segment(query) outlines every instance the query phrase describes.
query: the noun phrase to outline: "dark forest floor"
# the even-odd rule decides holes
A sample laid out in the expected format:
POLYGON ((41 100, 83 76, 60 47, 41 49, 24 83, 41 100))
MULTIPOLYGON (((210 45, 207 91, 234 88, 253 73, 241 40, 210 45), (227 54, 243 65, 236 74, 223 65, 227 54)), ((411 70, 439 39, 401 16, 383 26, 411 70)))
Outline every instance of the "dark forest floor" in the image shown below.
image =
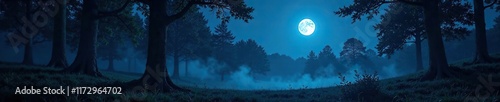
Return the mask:
MULTIPOLYGON (((136 101, 168 101, 181 102, 186 101, 203 102, 210 101, 221 102, 231 101, 235 102, 248 101, 273 101, 284 102, 288 101, 313 102, 322 102, 339 101, 342 99, 340 90, 338 86, 326 88, 310 89, 282 90, 237 90, 217 89, 207 88, 202 86, 196 87, 189 87, 183 86, 191 90, 191 92, 183 92, 161 93, 156 92, 136 93, 125 93, 121 95, 72 95, 68 96, 64 95, 14 95, 16 87, 33 86, 36 88, 46 87, 73 86, 122 86, 127 82, 139 78, 141 75, 130 75, 122 73, 103 71, 102 72, 107 78, 100 78, 83 75, 64 73, 60 73, 61 69, 35 66, 31 66, 16 64, 0 63, 0 101, 36 101, 40 102, 49 101, 68 101, 72 102, 81 101, 115 101, 119 102, 136 101)), ((500 62, 487 64, 479 64, 463 66, 463 63, 472 59, 466 59, 454 63, 450 65, 461 70, 462 75, 457 78, 444 79, 429 81, 423 81, 415 80, 422 76, 424 71, 404 76, 380 80, 380 83, 382 92, 390 96, 392 101, 398 102, 433 101, 463 101, 468 100, 491 101, 499 101, 500 96, 499 92, 500 88, 500 62), (486 82, 481 82, 482 77, 486 82), (486 89, 491 86, 491 90, 486 89)), ((372 102, 377 100, 364 100, 372 102)), ((182 86, 182 81, 177 81, 182 86)), ((336 86, 339 83, 331 83, 336 86)), ((499 58, 499 53, 495 57, 499 58)))

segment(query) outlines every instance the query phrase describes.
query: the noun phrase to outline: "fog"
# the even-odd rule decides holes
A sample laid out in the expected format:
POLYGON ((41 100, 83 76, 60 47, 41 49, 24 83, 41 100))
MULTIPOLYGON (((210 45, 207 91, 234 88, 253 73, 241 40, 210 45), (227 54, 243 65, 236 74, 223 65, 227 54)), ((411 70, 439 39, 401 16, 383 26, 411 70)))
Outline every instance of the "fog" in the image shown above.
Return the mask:
MULTIPOLYGON (((269 59, 271 66, 269 71, 264 75, 257 74, 255 75, 250 75, 251 68, 244 65, 239 67, 236 71, 226 75, 223 81, 220 80, 220 75, 216 74, 215 69, 225 66, 222 64, 216 64, 219 62, 212 58, 204 61, 200 60, 190 60, 188 63, 188 69, 189 75, 185 76, 185 62, 181 61, 179 65, 180 80, 174 80, 175 83, 183 87, 189 86, 192 87, 218 89, 254 90, 276 90, 305 89, 327 87, 339 85, 340 81, 338 74, 332 64, 325 67, 319 68, 317 77, 311 77, 311 75, 303 73, 305 68, 303 59, 286 59, 296 62, 292 65, 281 59, 269 59)), ((382 62, 376 62, 377 65, 382 65, 377 68, 370 69, 367 73, 372 74, 375 70, 381 79, 391 78, 404 75, 415 72, 415 49, 413 45, 407 45, 406 48, 395 53, 391 59, 383 58, 382 62)), ((119 72, 128 72, 140 74, 144 73, 146 60, 144 56, 130 48, 126 50, 121 50, 126 53, 126 57, 120 60, 114 61, 115 70, 119 72)), ((35 65, 43 65, 49 62, 51 51, 51 41, 42 43, 33 46, 33 57, 35 65)), ((2 47, 0 61, 5 62, 13 62, 18 63, 22 61, 24 52, 23 46, 19 47, 18 53, 6 42, 2 42, 2 47)), ((453 51, 462 49, 473 45, 469 44, 474 40, 467 39, 462 41, 457 41, 445 43, 453 47, 447 47, 446 50, 451 64, 455 61, 467 57, 453 51)), ((354 81, 354 69, 363 74, 366 69, 358 65, 354 65, 344 72, 339 72, 345 75, 347 80, 354 81)), ((76 51, 67 50, 66 55, 69 65, 74 61, 76 51)), ((101 71, 107 69, 108 65, 107 60, 97 59, 98 65, 101 71)), ((424 67, 426 68, 428 60, 427 46, 422 46, 424 67)), ((172 75, 173 69, 173 61, 171 57, 167 57, 167 69, 170 75, 172 75)), ((490 44, 490 51, 499 48, 490 44)), ((424 41, 422 45, 428 45, 424 41)))
MULTIPOLYGON (((301 89, 319 88, 326 87, 335 86, 339 84, 340 80, 338 77, 338 72, 333 71, 333 67, 330 65, 322 70, 320 70, 324 73, 330 73, 330 75, 323 75, 319 77, 312 78, 309 74, 301 74, 303 70, 295 70, 296 74, 284 76, 280 76, 279 74, 267 73, 266 75, 254 76, 254 77, 250 75, 250 68, 246 66, 240 66, 238 71, 234 72, 230 74, 222 81, 220 79, 220 75, 215 74, 209 67, 216 67, 221 65, 210 64, 212 65, 205 65, 197 61, 190 61, 188 66, 190 66, 188 71, 190 76, 184 77, 185 70, 183 64, 180 66, 181 80, 183 81, 173 80, 182 85, 186 85, 194 87, 204 88, 225 89, 250 90, 278 90, 301 89)), ((353 67, 345 73, 341 74, 345 76, 347 80, 352 81, 354 80, 354 70, 358 70, 359 73, 364 73, 358 64, 353 67)), ((380 73, 387 73, 392 74, 392 76, 380 77, 382 78, 386 78, 403 75, 398 72, 394 72, 394 64, 383 68, 385 72, 377 72, 380 73)), ((173 70, 173 66, 168 66, 169 75, 172 75, 173 70)), ((278 69, 272 67, 270 72, 280 72, 272 69, 278 69)), ((373 74, 373 72, 366 72, 366 73, 373 74)), ((213 59, 210 60, 214 61, 213 59)))

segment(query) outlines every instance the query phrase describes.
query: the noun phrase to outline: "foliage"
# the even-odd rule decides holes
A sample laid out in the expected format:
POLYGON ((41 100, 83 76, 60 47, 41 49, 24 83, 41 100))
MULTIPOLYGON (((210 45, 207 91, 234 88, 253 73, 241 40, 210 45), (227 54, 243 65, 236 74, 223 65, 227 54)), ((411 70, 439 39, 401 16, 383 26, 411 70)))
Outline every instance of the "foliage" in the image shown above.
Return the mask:
POLYGON ((359 62, 358 61, 363 59, 364 57, 365 59, 365 54, 366 48, 360 40, 353 38, 349 38, 344 44, 343 49, 340 53, 340 57, 341 61, 345 63, 346 66, 351 66, 355 64, 359 64, 359 62))
POLYGON ((248 65, 246 66, 250 67, 250 74, 264 74, 264 76, 266 72, 270 70, 269 59, 268 61, 267 54, 262 46, 258 45, 255 40, 249 39, 246 41, 242 40, 236 43, 235 46, 236 59, 238 62, 239 60, 238 65, 248 65))
MULTIPOLYGON (((130 40, 133 44, 137 44, 139 39, 142 39, 144 35, 144 31, 143 24, 142 20, 138 14, 133 12, 132 10, 132 6, 127 6, 123 11, 113 16, 107 17, 106 17, 99 19, 99 24, 98 28, 99 32, 98 36, 99 42, 105 42, 103 43, 112 42, 108 40, 116 40, 119 42, 123 42, 126 40, 130 40), (116 37, 113 39, 107 39, 105 38, 109 36, 110 37, 116 37), (130 39, 126 39, 127 36, 130 39)), ((115 0, 107 0, 105 1, 100 1, 99 4, 100 8, 101 6, 102 11, 108 11, 113 10, 122 6, 124 4, 115 0)))
POLYGON ((373 74, 369 74, 365 73, 361 75, 357 70, 354 70, 355 74, 355 81, 353 82, 347 81, 346 77, 340 73, 338 73, 338 76, 341 82, 340 82, 341 100, 346 101, 353 101, 351 102, 358 101, 372 101, 374 100, 381 101, 390 99, 390 97, 386 94, 381 91, 381 87, 379 84, 379 78, 376 72, 373 74))
POLYGON ((223 64, 226 66, 220 66, 224 68, 217 69, 218 74, 227 74, 237 70, 238 69, 235 61, 235 57, 233 41, 235 37, 232 35, 231 31, 227 29, 227 24, 225 23, 220 23, 215 29, 215 33, 212 37, 212 42, 211 42, 213 49, 213 55, 216 60, 218 60, 219 64, 223 64))
POLYGON ((311 76, 313 79, 315 75, 315 71, 319 68, 318 59, 318 58, 314 52, 315 51, 310 51, 310 53, 308 54, 305 66, 304 73, 307 74, 311 75, 311 76))
MULTIPOLYGON (((386 55, 390 58, 393 53, 397 50, 401 50, 408 43, 420 43, 427 38, 427 37, 424 25, 424 19, 423 8, 406 4, 396 3, 394 4, 390 4, 388 9, 384 10, 388 12, 381 16, 382 21, 374 26, 375 29, 380 31, 377 35, 379 42, 376 47, 379 52, 378 56, 386 55)), ((443 12, 443 16, 442 17, 443 23, 441 27, 443 34, 447 41, 452 40, 460 40, 465 39, 465 36, 469 35, 470 31, 463 26, 472 25, 472 13, 470 9, 470 5, 468 3, 464 4, 459 4, 462 2, 458 0, 450 0, 440 5, 443 12)))
MULTIPOLYGON (((305 70, 304 68, 304 73, 309 74, 310 74, 312 78, 314 78, 324 74, 322 71, 326 70, 328 68, 332 68, 328 66, 332 66, 333 68, 333 70, 342 72, 346 70, 347 68, 338 61, 332 49, 329 45, 326 45, 319 53, 317 56, 315 54, 312 50, 307 57, 306 66, 305 70)), ((331 75, 331 73, 327 73, 324 75, 331 75)))
POLYGON ((401 50, 405 45, 413 40, 418 39, 422 40, 426 39, 425 34, 423 17, 422 8, 414 6, 410 6, 403 4, 391 4, 387 10, 386 8, 387 13, 381 16, 382 21, 374 26, 375 29, 381 31, 377 33, 377 38, 380 40, 376 47, 379 52, 379 56, 386 54, 390 58, 393 53, 397 50, 401 50))
MULTIPOLYGON (((41 26, 33 25, 35 27, 35 31, 38 32, 32 38, 28 38, 28 36, 22 33, 22 26, 23 26, 27 23, 33 22, 32 21, 32 16, 35 12, 39 12, 37 11, 43 12, 43 10, 40 10, 40 5, 39 5, 35 3, 26 3, 29 1, 23 0, 2 0, 4 1, 0 1, 0 31, 5 32, 9 32, 4 35, 8 38, 5 41, 9 43, 13 43, 20 42, 20 45, 30 44, 35 45, 41 43, 43 43, 52 39, 53 33, 53 23, 49 16, 48 20, 45 25, 41 26), (10 38, 7 34, 12 33, 21 36, 21 38, 10 38), (25 40, 31 40, 31 42, 27 43, 22 42, 23 38, 25 40), (24 18, 29 21, 24 23, 23 19, 24 18), (17 41, 11 42, 9 41, 10 39, 15 40, 17 41)), ((32 28, 28 28, 26 29, 30 29, 32 28)))
POLYGON ((333 52, 332 48, 328 45, 327 45, 322 49, 323 50, 319 52, 318 56, 318 60, 320 64, 321 67, 325 67, 327 66, 335 61, 336 61, 336 57, 333 53, 333 52))
MULTIPOLYGON (((144 35, 144 31, 143 24, 142 20, 139 15, 133 12, 131 6, 127 6, 124 11, 112 16, 99 19, 99 23, 98 30, 99 34, 97 36, 98 39, 97 44, 97 49, 98 49, 96 57, 104 60, 108 60, 109 64, 113 64, 113 60, 119 60, 123 59, 127 56, 126 51, 127 50, 126 46, 127 42, 131 42, 132 45, 137 45, 140 43, 138 42, 144 35)), ((100 1, 99 5, 102 11, 109 11, 120 7, 124 4, 115 0, 108 0, 106 1, 100 1)), ((113 65, 109 65, 111 70, 113 65)))
POLYGON ((184 18, 175 21, 169 25, 167 32, 167 52, 169 55, 181 57, 187 60, 194 58, 198 56, 202 56, 204 55, 197 55, 202 53, 196 52, 203 48, 209 46, 210 36, 210 30, 207 25, 207 20, 205 20, 203 15, 197 7, 192 7, 190 11, 185 14, 184 18))

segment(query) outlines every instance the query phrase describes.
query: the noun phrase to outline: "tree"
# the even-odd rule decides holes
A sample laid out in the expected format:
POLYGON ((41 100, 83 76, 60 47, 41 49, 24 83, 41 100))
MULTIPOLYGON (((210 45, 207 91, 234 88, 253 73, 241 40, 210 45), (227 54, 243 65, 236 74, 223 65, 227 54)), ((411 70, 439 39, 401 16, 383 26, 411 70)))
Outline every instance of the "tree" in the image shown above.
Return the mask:
POLYGON ((77 54, 74 62, 65 70, 74 73, 82 73, 93 76, 98 76, 102 77, 102 74, 98 70, 96 62, 96 47, 98 31, 98 27, 99 19, 104 18, 102 17, 118 16, 118 14, 125 9, 130 2, 130 0, 128 0, 121 6, 117 9, 106 11, 99 10, 98 1, 96 0, 83 0, 82 9, 80 17, 79 17, 81 25, 77 54))
POLYGON ((240 62, 236 65, 246 65, 251 68, 250 69, 250 74, 253 75, 257 74, 261 74, 266 75, 264 74, 270 70, 270 68, 269 61, 267 57, 267 54, 262 46, 258 45, 255 40, 249 39, 246 41, 242 40, 236 43, 235 46, 236 60, 240 62))
MULTIPOLYGON (((47 41, 52 35, 51 30, 43 29, 46 25, 50 23, 49 20, 49 16, 53 16, 51 12, 57 12, 52 9, 38 9, 43 8, 41 5, 37 5, 33 0, 6 0, 4 1, 0 1, 1 5, 1 10, 0 8, 1 15, 6 16, 1 19, 2 23, 0 27, 4 30, 10 31, 13 33, 8 34, 7 38, 11 45, 14 49, 17 54, 19 44, 20 45, 23 44, 24 46, 24 54, 22 63, 24 64, 33 65, 33 51, 32 47, 33 45, 47 41), (50 12, 47 14, 43 12, 50 12), (44 34, 38 34, 42 32, 44 34)), ((48 4, 50 3, 44 2, 38 2, 41 4, 48 4)))
POLYGON ((228 22, 231 16, 237 19, 243 19, 246 23, 247 21, 254 18, 250 14, 254 9, 246 5, 244 1, 222 0, 207 1, 201 0, 176 0, 167 2, 163 0, 153 2, 149 0, 136 0, 141 3, 141 5, 147 6, 138 8, 149 11, 143 13, 148 16, 149 21, 148 30, 148 52, 146 65, 146 69, 144 75, 138 80, 130 82, 139 86, 135 89, 139 90, 156 91, 154 90, 167 91, 175 90, 188 91, 175 85, 171 80, 166 69, 166 52, 165 48, 166 44, 166 27, 174 21, 180 18, 193 6, 210 7, 212 10, 217 9, 217 18, 221 18, 224 22, 228 22), (171 13, 169 16, 166 9, 168 3, 172 4, 179 8, 177 12, 171 13), (151 76, 155 78, 155 80, 150 80, 151 76), (228 10, 230 15, 226 15, 228 10))
POLYGON ((327 66, 335 61, 336 61, 336 57, 333 53, 333 52, 332 48, 328 45, 327 45, 322 49, 323 50, 319 52, 318 56, 318 60, 321 66, 321 67, 325 67, 327 66))
MULTIPOLYGON (((97 51, 97 57, 104 60, 108 60, 108 68, 107 70, 111 71, 115 71, 114 66, 114 60, 120 60, 124 59, 126 55, 125 50, 128 49, 124 46, 126 41, 129 40, 135 45, 139 44, 138 39, 140 39, 143 31, 142 26, 142 21, 140 21, 140 17, 136 14, 132 14, 131 7, 126 7, 125 10, 129 12, 122 12, 120 17, 109 17, 100 19, 99 24, 100 26, 98 27, 99 33, 97 37, 98 41, 97 42, 97 46, 100 51, 97 51), (130 19, 126 21, 121 18, 130 19)), ((114 5, 117 6, 119 5, 114 5)))
POLYGON ((209 26, 208 25, 204 25, 206 26, 198 30, 198 36, 193 45, 196 45, 194 46, 189 46, 189 49, 192 49, 190 54, 184 58, 185 64, 185 75, 188 76, 189 76, 188 67, 188 63, 190 60, 197 59, 203 61, 208 61, 208 59, 212 57, 212 50, 213 50, 211 45, 212 39, 212 33, 209 26))
MULTIPOLYGON (((125 50, 128 50, 125 46, 126 42, 129 41, 134 45, 138 45, 140 40, 144 34, 142 34, 144 31, 143 27, 143 23, 139 15, 132 11, 132 6, 126 6, 120 14, 111 17, 107 17, 99 19, 98 28, 97 42, 97 46, 100 51, 97 51, 97 57, 104 60, 108 60, 108 68, 107 70, 111 71, 115 71, 114 67, 114 60, 121 60, 125 58, 126 54, 125 50)), ((114 3, 117 1, 108 0, 110 1, 103 1, 97 6, 104 7, 100 9, 106 10, 110 10, 115 9, 124 4, 114 3)))
POLYGON ((215 59, 217 59, 219 63, 223 65, 221 68, 217 69, 217 73, 221 75, 221 80, 224 80, 224 75, 227 74, 231 73, 234 71, 238 70, 237 65, 235 61, 235 55, 233 41, 235 37, 232 35, 231 31, 227 29, 227 24, 223 22, 222 23, 218 25, 215 29, 215 33, 212 37, 212 44, 214 48, 214 55, 215 59))
POLYGON ((360 40, 353 38, 349 38, 344 44, 343 49, 340 53, 340 58, 345 64, 345 65, 350 67, 351 66, 355 64, 362 64, 358 62, 361 61, 365 56, 366 47, 363 44, 360 40))
MULTIPOLYGON (((430 69, 422 78, 422 80, 427 80, 438 79, 448 77, 455 77, 456 73, 448 66, 448 62, 445 55, 444 46, 442 39, 442 32, 440 28, 442 23, 441 20, 442 13, 439 7, 440 4, 445 4, 454 0, 448 0, 444 1, 434 0, 423 0, 419 1, 409 0, 373 0, 354 0, 354 4, 350 5, 346 7, 340 8, 340 10, 334 13, 342 17, 349 16, 353 19, 353 24, 356 20, 360 20, 362 16, 367 15, 367 19, 372 19, 374 15, 379 13, 379 9, 382 4, 393 3, 402 3, 414 5, 418 6, 423 7, 424 15, 424 25, 429 44, 430 62, 430 69)), ((469 5, 466 3, 458 3, 458 5, 469 5)), ((458 13, 464 13, 462 12, 455 12, 458 13)), ((455 0, 456 2, 461 0, 455 0)))
POLYGON ((205 36, 200 34, 210 34, 210 30, 206 30, 207 26, 207 22, 204 18, 203 13, 199 12, 197 7, 192 7, 190 11, 185 14, 184 18, 176 21, 169 25, 167 39, 170 39, 167 45, 167 53, 173 57, 174 61, 174 68, 172 78, 176 79, 180 79, 179 68, 179 64, 182 57, 187 64, 187 60, 191 59, 195 57, 194 53, 196 49, 205 45, 202 45, 208 43, 198 43, 204 40, 210 39, 210 36, 205 36), (201 32, 203 30, 206 32, 201 32))
MULTIPOLYGON (((124 46, 123 45, 123 41, 117 40, 118 39, 124 39, 119 36, 120 35, 117 35, 113 36, 106 36, 106 38, 102 38, 107 40, 105 41, 100 41, 100 45, 99 43, 98 48, 100 51, 97 52, 97 57, 102 59, 103 60, 107 60, 108 62, 108 66, 107 70, 110 71, 116 71, 114 68, 114 61, 124 59, 126 55, 125 54, 126 47, 124 46)), ((119 32, 114 32, 117 33, 119 32)))
MULTIPOLYGON (((333 66, 335 71, 338 72, 344 72, 347 68, 338 61, 340 60, 338 60, 333 52, 332 48, 328 45, 326 45, 318 55, 318 62, 321 67, 323 67, 323 68, 328 66, 331 65, 333 66)), ((332 74, 334 73, 329 73, 332 74)))
MULTIPOLYGON (((471 63, 488 63, 492 62, 492 60, 490 56, 489 56, 487 44, 486 34, 486 30, 485 17, 484 10, 495 5, 500 5, 500 2, 497 0, 492 0, 494 1, 488 0, 473 0, 474 4, 474 9, 475 35, 476 53, 474 61, 471 63), (485 2, 490 4, 485 6, 484 4, 485 2)), ((497 8, 497 12, 499 8, 500 10, 500 6, 498 6, 497 8)))
MULTIPOLYGON (((388 9, 386 9, 387 14, 381 15, 382 21, 374 26, 375 29, 380 31, 377 35, 379 42, 376 47, 379 52, 379 56, 386 55, 390 58, 393 53, 397 50, 401 50, 406 44, 411 43, 416 44, 416 67, 417 71, 423 70, 422 56, 421 47, 421 42, 426 39, 423 17, 422 8, 415 6, 404 4, 391 4, 388 9), (393 40, 395 39, 402 39, 400 40, 393 40)), ((445 12, 455 12, 460 11, 466 13, 461 13, 449 14, 443 15, 443 26, 440 28, 444 31, 443 36, 447 40, 464 39, 466 35, 470 33, 465 27, 456 25, 457 22, 464 25, 469 25, 473 23, 468 19, 472 14, 467 6, 452 5, 448 4, 449 5, 440 5, 441 9, 445 12), (445 11, 449 8, 456 8, 451 11, 445 11)), ((461 2, 455 1, 456 4, 461 2)))
POLYGON ((56 67, 65 68, 68 66, 65 53, 66 54, 65 50, 66 42, 65 44, 66 38, 66 25, 67 15, 66 11, 67 5, 67 0, 56 0, 62 2, 57 2, 56 6, 57 5, 59 5, 59 7, 56 15, 54 19, 54 26, 53 28, 54 30, 52 46, 52 53, 51 58, 47 66, 56 67))
POLYGON ((312 51, 311 50, 307 57, 306 63, 304 71, 305 74, 309 74, 311 77, 312 78, 314 79, 316 69, 317 70, 319 66, 317 59, 318 61, 318 58, 314 52, 312 51))

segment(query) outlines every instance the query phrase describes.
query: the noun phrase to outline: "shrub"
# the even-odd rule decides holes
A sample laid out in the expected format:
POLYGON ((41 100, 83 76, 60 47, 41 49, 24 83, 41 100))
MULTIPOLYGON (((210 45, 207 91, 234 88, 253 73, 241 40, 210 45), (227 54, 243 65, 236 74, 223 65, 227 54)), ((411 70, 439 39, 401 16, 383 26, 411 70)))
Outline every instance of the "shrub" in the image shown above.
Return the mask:
POLYGON ((382 101, 386 100, 390 101, 390 96, 382 92, 381 93, 381 88, 378 82, 379 78, 376 72, 373 74, 369 74, 365 73, 361 75, 357 70, 354 70, 355 74, 354 79, 355 77, 355 82, 350 82, 346 80, 345 76, 340 73, 338 77, 340 78, 341 82, 340 81, 341 100, 346 101, 382 101))

